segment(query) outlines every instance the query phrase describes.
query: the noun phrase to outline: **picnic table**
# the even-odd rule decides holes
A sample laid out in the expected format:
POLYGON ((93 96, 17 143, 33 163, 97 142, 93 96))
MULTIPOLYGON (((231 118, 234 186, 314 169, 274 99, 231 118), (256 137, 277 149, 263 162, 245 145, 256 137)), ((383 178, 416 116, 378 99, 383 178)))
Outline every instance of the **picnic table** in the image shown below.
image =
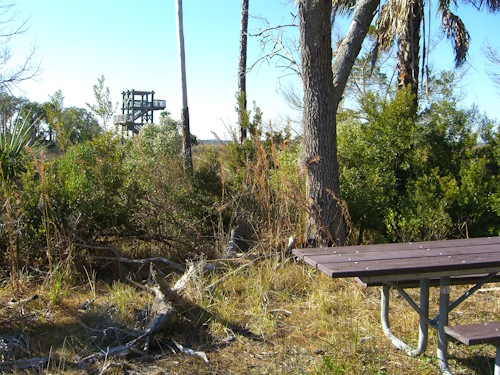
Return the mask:
POLYGON ((396 347, 404 350, 413 357, 426 351, 428 338, 428 326, 438 330, 438 342, 437 353, 439 365, 442 374, 451 375, 448 365, 447 354, 448 336, 445 332, 450 312, 482 286, 486 283, 500 280, 497 275, 500 271, 500 237, 488 237, 484 238, 390 244, 318 248, 294 249, 293 254, 332 278, 354 277, 368 286, 382 286, 381 301, 381 322, 384 333, 396 347), (397 289, 401 295, 420 316, 419 333, 419 343, 417 348, 412 348, 392 333, 389 322, 389 292, 391 287, 397 289), (440 291, 439 314, 433 319, 429 319, 429 286, 438 286, 440 291), (474 284, 469 290, 450 305, 450 285, 474 284), (420 287, 420 301, 419 305, 409 296, 405 289, 420 287))

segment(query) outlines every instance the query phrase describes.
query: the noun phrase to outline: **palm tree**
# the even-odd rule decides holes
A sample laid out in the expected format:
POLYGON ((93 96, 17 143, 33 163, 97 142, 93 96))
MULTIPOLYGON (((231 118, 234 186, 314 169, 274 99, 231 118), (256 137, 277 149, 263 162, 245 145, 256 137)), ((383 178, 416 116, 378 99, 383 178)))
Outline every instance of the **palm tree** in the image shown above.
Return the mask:
MULTIPOLYGON (((373 50, 375 59, 378 49, 384 49, 390 46, 393 39, 397 37, 398 47, 397 59, 398 83, 399 88, 411 86, 411 90, 414 95, 414 107, 417 108, 418 102, 417 98, 419 75, 420 32, 424 19, 424 0, 389 0, 382 7, 376 23, 377 40, 373 50)), ((441 27, 448 39, 452 41, 455 54, 455 61, 456 67, 460 67, 466 60, 470 40, 470 36, 461 19, 450 10, 451 0, 439 0, 438 10, 442 20, 441 27)), ((496 0, 463 0, 464 3, 473 4, 479 11, 486 7, 490 11, 495 12, 499 9, 500 1, 496 0)), ((426 48, 424 44, 423 59, 425 63, 426 48)))

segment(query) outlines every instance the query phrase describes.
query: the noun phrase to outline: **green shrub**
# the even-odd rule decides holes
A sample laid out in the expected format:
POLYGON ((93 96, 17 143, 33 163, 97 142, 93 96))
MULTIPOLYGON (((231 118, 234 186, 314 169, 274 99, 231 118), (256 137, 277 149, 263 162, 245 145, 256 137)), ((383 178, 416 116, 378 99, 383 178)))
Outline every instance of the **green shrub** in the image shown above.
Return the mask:
POLYGON ((23 177, 24 188, 22 194, 23 209, 34 237, 41 237, 47 240, 47 231, 68 237, 77 236, 81 239, 88 239, 99 233, 126 233, 135 232, 129 217, 137 204, 138 190, 126 184, 127 180, 123 162, 127 146, 110 133, 104 133, 93 140, 69 148, 64 155, 50 162, 36 161, 31 169, 23 177))

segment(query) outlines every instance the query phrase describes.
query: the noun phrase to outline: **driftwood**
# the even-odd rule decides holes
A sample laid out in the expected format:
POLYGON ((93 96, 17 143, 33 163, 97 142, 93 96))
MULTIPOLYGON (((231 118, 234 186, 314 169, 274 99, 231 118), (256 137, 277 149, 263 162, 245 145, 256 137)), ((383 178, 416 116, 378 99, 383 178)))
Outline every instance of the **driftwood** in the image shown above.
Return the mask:
POLYGON ((113 348, 109 348, 106 352, 102 351, 83 358, 79 363, 80 368, 99 359, 113 357, 123 357, 131 355, 147 355, 149 351, 149 346, 154 338, 165 326, 174 313, 174 309, 170 302, 170 298, 184 291, 190 278, 194 275, 195 268, 192 264, 181 278, 176 283, 173 288, 169 288, 168 284, 161 278, 156 278, 155 272, 151 269, 154 282, 154 287, 147 287, 148 290, 154 297, 151 315, 155 316, 154 320, 148 327, 143 334, 124 345, 118 346, 113 348))
POLYGON ((122 263, 135 264, 144 265, 149 263, 160 262, 166 264, 171 267, 175 269, 178 273, 183 273, 186 271, 184 267, 168 259, 161 257, 157 257, 142 259, 130 259, 122 257, 118 250, 112 246, 93 246, 82 244, 74 244, 75 246, 84 248, 102 250, 109 250, 113 252, 117 257, 95 256, 83 254, 74 254, 77 256, 90 258, 94 259, 109 260, 117 260, 122 263))

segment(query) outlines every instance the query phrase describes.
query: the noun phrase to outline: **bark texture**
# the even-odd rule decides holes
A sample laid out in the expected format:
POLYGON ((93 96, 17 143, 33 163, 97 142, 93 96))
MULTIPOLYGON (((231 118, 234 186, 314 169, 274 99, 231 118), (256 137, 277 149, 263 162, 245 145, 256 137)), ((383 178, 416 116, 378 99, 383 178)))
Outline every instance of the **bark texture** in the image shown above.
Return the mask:
POLYGON ((303 118, 305 155, 305 166, 307 173, 308 218, 306 232, 306 241, 322 246, 334 243, 341 246, 345 243, 346 233, 341 200, 337 154, 336 123, 336 115, 348 78, 374 15, 379 0, 361 0, 357 5, 349 31, 339 48, 332 67, 331 22, 332 0, 299 0, 299 6, 301 60, 302 64, 304 95, 304 114, 303 118))
POLYGON ((423 5, 421 0, 411 0, 408 16, 405 22, 407 23, 405 28, 406 33, 398 37, 397 70, 398 70, 398 88, 403 88, 411 85, 411 91, 414 96, 413 101, 413 107, 417 110, 418 102, 419 66, 420 36, 420 29, 422 21, 422 10, 423 5))
POLYGON ((176 0, 176 14, 178 37, 179 61, 181 87, 182 103, 183 106, 181 115, 183 139, 182 153, 184 160, 185 173, 189 175, 193 173, 192 167, 191 148, 191 140, 189 120, 189 113, 187 95, 187 82, 186 75, 185 52, 184 42, 183 23, 183 15, 182 0, 176 0))
POLYGON ((191 140, 189 118, 189 111, 188 107, 182 109, 182 114, 181 118, 182 124, 182 134, 183 138, 182 147, 182 153, 184 160, 184 164, 186 173, 192 175, 193 167, 192 163, 191 140))
POLYGON ((246 84, 246 75, 247 53, 248 22, 249 0, 242 0, 241 18, 240 39, 239 69, 238 76, 238 91, 240 96, 239 101, 239 113, 238 111, 240 128, 240 142, 243 142, 247 136, 247 130, 243 123, 244 121, 243 111, 247 109, 246 84))

